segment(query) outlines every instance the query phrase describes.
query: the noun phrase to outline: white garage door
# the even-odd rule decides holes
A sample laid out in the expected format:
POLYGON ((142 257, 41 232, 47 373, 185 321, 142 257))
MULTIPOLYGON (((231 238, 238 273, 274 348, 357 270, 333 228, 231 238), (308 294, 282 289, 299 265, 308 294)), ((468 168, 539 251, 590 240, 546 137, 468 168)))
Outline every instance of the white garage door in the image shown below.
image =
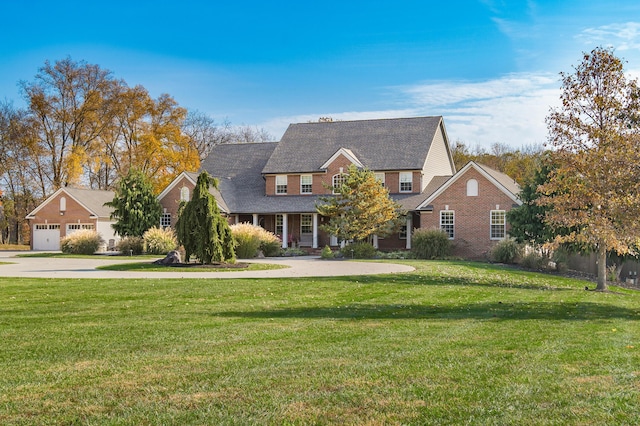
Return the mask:
POLYGON ((60 250, 60 224, 35 224, 33 235, 33 250, 60 250))

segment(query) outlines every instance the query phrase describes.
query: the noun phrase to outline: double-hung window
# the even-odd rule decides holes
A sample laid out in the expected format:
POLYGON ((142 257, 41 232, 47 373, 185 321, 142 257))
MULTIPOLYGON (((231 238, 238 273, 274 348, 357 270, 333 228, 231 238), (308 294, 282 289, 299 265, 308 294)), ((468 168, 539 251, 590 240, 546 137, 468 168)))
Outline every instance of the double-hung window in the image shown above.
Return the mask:
POLYGON ((490 239, 497 240, 504 239, 506 235, 506 212, 503 210, 492 210, 490 218, 491 222, 490 227, 490 239))
POLYGON ((385 173, 383 172, 377 172, 373 175, 375 175, 376 180, 380 182, 383 187, 385 187, 385 173))
POLYGON ((301 175, 300 178, 300 193, 303 194, 312 194, 312 184, 313 176, 311 175, 301 175))
POLYGON ((276 178, 276 194, 287 194, 287 175, 277 175, 276 178))
POLYGON ((444 211, 440 211, 440 229, 447 234, 449 239, 454 239, 455 235, 455 216, 454 211, 450 210, 446 210, 444 211))
POLYGON ((399 191, 402 192, 412 192, 412 188, 413 173, 411 172, 400 172, 400 178, 399 191))

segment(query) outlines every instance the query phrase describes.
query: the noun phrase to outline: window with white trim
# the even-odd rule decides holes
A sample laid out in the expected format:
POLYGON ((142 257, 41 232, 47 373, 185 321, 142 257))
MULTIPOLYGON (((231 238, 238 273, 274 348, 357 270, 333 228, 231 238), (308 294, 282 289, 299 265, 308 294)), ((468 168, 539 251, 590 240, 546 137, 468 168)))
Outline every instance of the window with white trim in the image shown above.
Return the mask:
POLYGON ((275 219, 275 225, 276 235, 281 236, 283 235, 284 225, 283 215, 281 214, 276 214, 275 219))
POLYGON ((400 182, 399 187, 399 191, 402 192, 412 192, 413 174, 412 172, 400 172, 399 180, 400 182))
POLYGON ((61 197, 59 201, 59 208, 60 212, 65 212, 66 210, 66 197, 61 197))
POLYGON ((300 178, 300 193, 303 194, 312 194, 312 186, 313 176, 311 175, 301 175, 300 178))
POLYGON ((374 173, 375 177, 375 179, 379 181, 382 185, 384 188, 385 186, 385 174, 384 172, 380 172, 378 173, 374 173))
POLYGON ((474 179, 471 179, 467 181, 467 196, 478 196, 478 181, 474 179))
POLYGON ((301 234, 312 234, 313 232, 313 215, 311 214, 301 214, 300 218, 301 222, 301 228, 300 230, 301 234))
POLYGON ((189 191, 190 192, 188 187, 182 187, 180 191, 180 201, 184 202, 188 202, 190 197, 189 195, 189 191))
POLYGON ((163 213, 160 219, 160 227, 163 228, 167 228, 171 227, 171 213, 164 212, 166 213, 163 213))
POLYGON ((506 212, 503 210, 491 210, 491 222, 490 239, 495 240, 500 240, 506 238, 506 212))
POLYGON ((287 175, 277 175, 276 178, 276 194, 287 194, 287 175))
POLYGON ((346 179, 346 175, 343 173, 333 175, 332 180, 333 194, 337 194, 339 193, 339 189, 344 183, 346 179))
POLYGON ((407 226, 406 222, 400 226, 399 235, 399 239, 403 239, 406 240, 407 238, 407 226))
POLYGON ((68 231, 89 230, 94 230, 95 226, 92 224, 80 224, 76 223, 74 224, 67 224, 67 229, 68 231))
POLYGON ((455 235, 455 215, 454 211, 450 210, 440 211, 440 229, 446 233, 450 239, 454 239, 455 235))

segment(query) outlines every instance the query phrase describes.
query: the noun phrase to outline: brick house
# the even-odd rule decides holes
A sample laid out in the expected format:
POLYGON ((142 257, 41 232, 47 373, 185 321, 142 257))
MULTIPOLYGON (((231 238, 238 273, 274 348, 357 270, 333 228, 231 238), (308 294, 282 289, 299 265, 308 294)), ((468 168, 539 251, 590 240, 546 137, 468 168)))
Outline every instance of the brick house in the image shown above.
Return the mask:
MULTIPOLYGON (((374 238, 374 245, 382 250, 411 249, 411 229, 439 227, 450 233, 458 256, 480 259, 498 239, 506 237, 505 212, 518 203, 518 187, 508 176, 475 163, 469 163, 456 174, 443 117, 431 117, 290 124, 279 143, 217 144, 201 165, 201 171, 206 171, 219 180, 219 190, 211 189, 221 211, 231 223, 250 222, 281 236, 283 248, 293 245, 313 249, 340 244, 336 238, 323 232, 320 227, 325 219, 317 213, 316 206, 321 196, 331 195, 328 187, 336 183, 351 164, 372 170, 406 212, 406 224, 399 233, 383 238, 374 238)), ((189 200, 197 180, 197 173, 183 172, 157 196, 164 211, 159 226, 174 227, 180 202, 189 200)), ((37 225, 59 224, 59 211, 41 205, 29 216, 35 233, 37 225)), ((58 192, 42 204, 55 206, 58 192)), ((96 214, 108 217, 109 211, 96 214)))
POLYGON ((104 203, 114 200, 114 192, 110 191, 92 190, 66 187, 58 190, 26 216, 31 225, 31 250, 60 250, 60 239, 82 229, 90 229, 98 231, 105 241, 105 248, 113 246, 118 239, 111 226, 114 222, 110 219, 111 209, 104 206, 104 203))
MULTIPOLYGON (((405 205, 409 199, 418 204, 420 195, 435 175, 451 175, 455 172, 443 119, 437 117, 290 124, 279 143, 217 145, 200 167, 219 180, 220 191, 216 198, 222 210, 228 213, 231 223, 248 222, 259 225, 281 237, 283 248, 292 245, 317 249, 326 245, 337 246, 339 241, 319 230, 324 218, 317 215, 316 206, 319 197, 330 194, 328 187, 338 180, 351 164, 372 170, 388 189, 392 197, 405 205)), ((407 224, 401 233, 382 239, 376 239, 375 243, 380 249, 410 248, 410 234, 405 231, 419 226, 420 214, 408 209, 407 224)))

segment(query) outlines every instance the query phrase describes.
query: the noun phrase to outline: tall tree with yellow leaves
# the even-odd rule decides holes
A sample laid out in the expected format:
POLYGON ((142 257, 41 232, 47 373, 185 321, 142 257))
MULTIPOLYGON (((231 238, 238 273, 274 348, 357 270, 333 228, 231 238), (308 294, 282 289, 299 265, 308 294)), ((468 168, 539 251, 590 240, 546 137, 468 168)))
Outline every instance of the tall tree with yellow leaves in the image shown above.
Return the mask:
POLYGON ((341 181, 331 188, 334 195, 320 198, 322 204, 316 206, 318 213, 329 218, 329 222, 321 226, 322 229, 342 240, 367 241, 374 235, 384 237, 399 229, 402 221, 402 213, 399 204, 391 199, 388 191, 370 170, 357 168, 353 163, 342 177, 341 181))

